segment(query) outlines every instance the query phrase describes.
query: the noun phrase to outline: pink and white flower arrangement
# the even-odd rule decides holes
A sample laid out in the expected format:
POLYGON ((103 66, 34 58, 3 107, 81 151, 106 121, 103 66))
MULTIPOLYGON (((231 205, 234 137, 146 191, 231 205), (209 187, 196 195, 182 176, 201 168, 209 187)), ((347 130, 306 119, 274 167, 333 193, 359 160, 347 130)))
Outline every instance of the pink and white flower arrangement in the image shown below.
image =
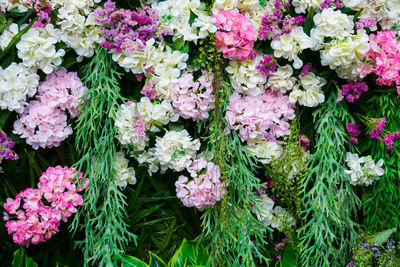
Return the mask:
POLYGON ((219 168, 214 163, 206 161, 203 157, 193 161, 187 169, 192 179, 191 180, 186 176, 183 175, 179 176, 178 181, 175 183, 176 187, 177 196, 183 203, 187 207, 195 207, 201 211, 213 207, 222 197, 226 193, 227 183, 221 182, 219 168))
POLYGON ((77 211, 77 207, 83 204, 83 198, 79 193, 88 186, 88 179, 83 179, 83 173, 78 173, 73 168, 57 166, 48 168, 46 172, 44 172, 40 178, 37 189, 28 188, 18 194, 15 199, 8 198, 4 206, 5 210, 4 217, 8 231, 13 237, 14 242, 27 247, 31 244, 37 244, 45 241, 58 232, 59 227, 61 220, 66 222, 69 217, 77 211))

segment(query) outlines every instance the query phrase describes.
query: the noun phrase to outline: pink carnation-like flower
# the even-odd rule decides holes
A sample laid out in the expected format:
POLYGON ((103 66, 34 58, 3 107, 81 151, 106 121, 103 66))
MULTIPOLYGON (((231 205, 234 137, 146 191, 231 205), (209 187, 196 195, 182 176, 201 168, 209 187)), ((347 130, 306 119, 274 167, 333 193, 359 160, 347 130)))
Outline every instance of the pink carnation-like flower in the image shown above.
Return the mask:
POLYGON ((208 111, 213 107, 214 101, 212 81, 212 77, 211 73, 204 71, 202 75, 198 79, 195 83, 192 73, 184 72, 181 77, 173 86, 172 103, 175 109, 175 112, 185 119, 191 118, 195 121, 200 121, 206 119, 209 115, 208 111))
POLYGON ((26 138, 27 144, 31 145, 34 149, 38 149, 40 147, 44 148, 48 147, 49 148, 59 146, 61 142, 67 138, 72 133, 72 129, 70 125, 67 125, 67 116, 65 112, 57 108, 38 101, 31 101, 18 120, 14 122, 14 129, 13 133, 21 135, 22 138, 26 138))
POLYGON ((288 121, 295 117, 294 110, 294 104, 290 102, 288 97, 284 95, 279 91, 274 91, 268 90, 264 93, 257 96, 240 96, 239 94, 235 93, 231 95, 228 110, 225 116, 228 124, 228 129, 235 130, 239 130, 239 136, 243 142, 247 140, 261 138, 272 139, 290 135, 290 125, 288 121))
POLYGON ((250 23, 244 15, 238 12, 221 10, 216 14, 211 15, 216 19, 216 25, 218 30, 215 34, 216 45, 220 52, 221 50, 224 57, 231 60, 236 59, 243 61, 247 59, 251 54, 254 45, 255 39, 255 33, 253 25, 250 23))
POLYGON ((68 72, 64 67, 62 69, 55 71, 48 75, 46 77, 45 81, 40 83, 38 90, 39 95, 38 98, 41 102, 45 103, 50 106, 54 107, 58 107, 65 111, 66 110, 70 111, 71 117, 75 117, 78 115, 79 111, 80 98, 88 91, 79 78, 76 72, 68 72))
POLYGON ((227 184, 220 181, 220 172, 218 167, 211 162, 207 162, 203 157, 192 162, 191 166, 187 168, 188 171, 193 179, 189 181, 189 178, 183 175, 179 176, 178 181, 175 183, 176 187, 177 196, 183 203, 187 207, 195 207, 201 211, 214 206, 216 202, 220 200, 226 191, 227 184))
MULTIPOLYGON (((27 247, 31 244, 36 244, 44 242, 57 232, 61 221, 66 219, 76 212, 76 207, 82 204, 83 201, 82 196, 77 193, 83 189, 80 186, 77 190, 75 183, 79 175, 79 181, 83 183, 83 173, 78 174, 73 168, 57 166, 58 167, 48 169, 42 176, 38 185, 38 189, 28 188, 18 194, 15 199, 8 198, 4 206, 6 211, 3 218, 7 221, 5 225, 9 234, 13 236, 13 241, 18 244, 23 245, 27 247), (48 206, 44 199, 50 204, 48 206)), ((85 179, 83 188, 86 188, 89 180, 85 179)))
POLYGON ((366 56, 369 63, 362 68, 365 73, 375 73, 378 77, 376 81, 377 85, 396 86, 398 94, 400 95, 400 74, 399 76, 400 68, 400 41, 396 37, 396 31, 379 31, 376 35, 372 34, 370 36, 370 49, 366 56))

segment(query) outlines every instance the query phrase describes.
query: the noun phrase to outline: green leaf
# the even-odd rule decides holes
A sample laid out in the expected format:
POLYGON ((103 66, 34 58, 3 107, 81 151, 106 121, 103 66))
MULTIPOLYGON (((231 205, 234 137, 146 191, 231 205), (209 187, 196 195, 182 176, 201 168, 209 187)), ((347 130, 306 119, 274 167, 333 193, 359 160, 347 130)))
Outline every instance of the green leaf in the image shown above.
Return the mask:
POLYGON ((7 20, 4 14, 0 13, 0 23, 2 24, 6 24, 7 20))
POLYGON ((289 243, 287 247, 284 251, 282 258, 282 266, 289 267, 296 267, 297 265, 297 252, 289 243))
MULTIPOLYGON (((194 22, 195 18, 199 17, 193 12, 191 11, 193 10, 190 10, 190 14, 189 23, 191 27, 193 22, 194 22)), ((181 7, 176 7, 179 8, 181 7)))
POLYGON ((25 267, 38 267, 38 264, 37 263, 33 261, 34 260, 26 255, 25 256, 25 267))
POLYGON ((180 50, 182 47, 184 43, 184 40, 181 38, 179 38, 175 40, 172 44, 172 45, 175 50, 180 50))
POLYGON ((175 122, 173 122, 168 124, 169 130, 172 131, 180 131, 186 128, 185 127, 185 126, 183 122, 179 121, 175 122))
POLYGON ((181 245, 169 262, 167 266, 174 267, 187 266, 187 262, 193 265, 198 265, 203 266, 207 265, 207 264, 209 257, 205 249, 197 244, 195 241, 187 241, 184 239, 181 245))
POLYGON ((126 266, 127 267, 147 267, 148 265, 146 263, 135 257, 127 255, 124 255, 122 261, 122 267, 126 266))
POLYGON ((380 246, 384 244, 384 243, 388 241, 391 235, 396 232, 396 228, 392 228, 375 234, 368 240, 375 245, 380 246))
POLYGON ((150 256, 150 261, 148 266, 151 267, 166 267, 167 265, 163 260, 153 253, 151 252, 149 252, 150 256))
POLYGON ((25 249, 21 248, 17 250, 16 250, 13 255, 14 255, 13 261, 12 263, 12 267, 24 267, 24 254, 25 256, 24 250, 25 249))

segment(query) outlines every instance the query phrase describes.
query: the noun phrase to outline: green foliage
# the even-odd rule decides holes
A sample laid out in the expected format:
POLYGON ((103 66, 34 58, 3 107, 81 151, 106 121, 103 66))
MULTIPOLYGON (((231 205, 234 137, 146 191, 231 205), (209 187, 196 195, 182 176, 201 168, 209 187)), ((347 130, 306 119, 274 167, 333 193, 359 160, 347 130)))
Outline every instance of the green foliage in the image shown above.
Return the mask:
POLYGON ((303 266, 345 266, 356 235, 354 227, 356 226, 351 217, 356 207, 357 196, 353 192, 344 172, 344 168, 347 134, 344 123, 348 122, 351 118, 343 103, 336 103, 336 93, 331 93, 327 100, 314 114, 316 137, 316 150, 311 159, 310 170, 305 177, 303 188, 303 201, 304 205, 303 214, 304 225, 298 231, 300 242, 300 256, 303 266))
MULTIPOLYGON (((396 140, 392 149, 388 150, 386 145, 377 140, 368 139, 368 143, 370 146, 371 154, 375 161, 383 159, 384 163, 383 167, 385 172, 384 176, 377 181, 368 189, 363 205, 365 218, 364 222, 370 232, 382 231, 388 228, 400 228, 400 219, 398 215, 400 208, 400 153, 400 144, 396 140)), ((376 118, 385 117, 388 123, 385 125, 384 129, 390 132, 400 131, 400 99, 392 94, 385 93, 383 94, 376 94, 367 102, 369 107, 375 107, 367 109, 366 113, 368 117, 376 118)), ((394 235, 398 238, 400 237, 399 232, 394 235)))
POLYGON ((12 267, 38 267, 38 263, 34 262, 32 258, 28 257, 25 253, 25 252, 24 248, 20 248, 14 252, 14 258, 12 263, 12 267))
POLYGON ((76 140, 75 147, 81 158, 76 164, 77 169, 84 172, 89 179, 89 187, 85 190, 84 203, 75 216, 71 229, 85 229, 85 238, 77 243, 83 248, 85 264, 94 263, 98 266, 107 266, 116 265, 124 253, 124 249, 128 242, 137 237, 128 231, 128 226, 125 222, 127 216, 126 211, 126 200, 124 195, 117 186, 115 182, 115 168, 114 170, 116 148, 114 141, 115 130, 114 120, 119 104, 122 99, 118 82, 120 75, 115 64, 112 60, 110 54, 103 48, 98 48, 95 55, 88 65, 84 66, 84 76, 82 80, 89 89, 84 97, 83 110, 78 119, 76 130, 76 140))

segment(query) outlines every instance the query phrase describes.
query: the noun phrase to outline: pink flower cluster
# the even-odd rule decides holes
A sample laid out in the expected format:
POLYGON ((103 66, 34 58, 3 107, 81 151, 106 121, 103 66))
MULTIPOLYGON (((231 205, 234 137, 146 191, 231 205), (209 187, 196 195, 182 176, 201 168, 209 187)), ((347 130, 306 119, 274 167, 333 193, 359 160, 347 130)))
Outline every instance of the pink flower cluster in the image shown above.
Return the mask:
POLYGON ((260 62, 256 67, 256 69, 260 71, 261 74, 263 74, 263 76, 267 78, 270 74, 275 72, 276 70, 276 64, 271 55, 265 55, 260 62))
POLYGON ((337 102, 338 102, 342 101, 344 97, 346 98, 347 102, 352 103, 360 98, 361 95, 369 90, 369 89, 365 82, 354 82, 343 85, 342 86, 338 100, 337 98, 337 102))
POLYGON ((363 18, 357 21, 356 23, 356 27, 359 29, 367 28, 372 29, 376 28, 377 26, 377 22, 375 18, 371 17, 366 17, 368 18, 363 18))
POLYGON ((310 139, 308 139, 305 135, 301 134, 300 133, 299 139, 300 137, 300 144, 304 151, 305 150, 306 152, 307 147, 310 146, 310 139))
POLYGON ((52 6, 49 2, 50 1, 42 0, 26 0, 21 3, 27 6, 33 6, 38 18, 36 22, 32 25, 32 27, 36 27, 45 28, 47 24, 49 24, 51 21, 50 15, 52 6))
POLYGON ((217 201, 221 200, 222 196, 226 192, 227 184, 220 181, 220 172, 218 166, 217 166, 211 162, 208 162, 202 157, 193 162, 187 169, 193 179, 194 180, 189 181, 188 177, 183 175, 179 176, 178 181, 175 183, 176 187, 177 196, 183 203, 187 207, 195 207, 201 211, 214 206, 217 201))
POLYGON ((15 144, 10 137, 7 137, 7 135, 4 131, 0 129, 0 161, 4 158, 7 160, 18 160, 18 156, 17 155, 12 149, 13 148, 15 144))
POLYGON ((215 14, 211 15, 216 19, 217 32, 215 34, 216 45, 219 51, 222 51, 224 57, 231 60, 238 59, 241 61, 243 61, 250 57, 252 50, 254 46, 255 38, 255 33, 253 25, 250 23, 244 15, 238 12, 234 11, 228 11, 222 10, 215 14))
POLYGON ((341 0, 325 0, 320 4, 321 10, 322 10, 332 7, 342 8, 344 7, 342 3, 341 4, 341 0))
POLYGON ((376 125, 376 128, 372 129, 369 133, 370 137, 372 138, 379 139, 380 135, 383 130, 383 128, 386 124, 387 122, 385 117, 383 117, 379 120, 377 120, 373 123, 376 125))
POLYGON ((206 119, 209 115, 208 111, 213 107, 214 102, 213 87, 212 85, 213 81, 213 77, 211 73, 204 70, 201 75, 195 83, 192 73, 184 72, 181 77, 173 86, 172 103, 175 109, 175 112, 185 119, 191 118, 195 121, 200 121, 206 119))
POLYGON ((145 139, 146 137, 146 128, 144 120, 144 118, 140 118, 140 113, 138 112, 132 116, 134 117, 132 118, 137 118, 136 120, 132 125, 133 129, 134 127, 137 134, 140 139, 145 139))
POLYGON ((357 137, 361 132, 359 129, 359 127, 362 125, 353 123, 348 123, 347 128, 348 134, 349 132, 350 141, 355 144, 358 144, 359 140, 358 142, 357 137))
POLYGON ((48 168, 42 175, 38 184, 38 189, 29 188, 19 193, 15 199, 8 198, 4 206, 6 211, 3 218, 7 221, 5 225, 8 230, 8 234, 12 234, 14 242, 27 247, 31 244, 36 244, 44 242, 57 232, 61 221, 67 221, 67 218, 77 211, 77 207, 83 204, 83 197, 78 193, 88 187, 88 179, 83 180, 83 173, 78 174, 74 169, 66 167, 57 166, 48 168), (77 187, 75 183, 78 181, 84 184, 77 187))
POLYGON ((400 132, 395 132, 391 134, 385 136, 381 141, 382 144, 387 144, 389 150, 393 148, 393 143, 395 139, 399 139, 400 137, 400 132))
POLYGON ((98 8, 94 11, 95 21, 101 24, 101 29, 102 27, 104 37, 110 41, 108 42, 104 42, 100 45, 108 49, 116 49, 117 52, 125 51, 132 52, 144 49, 144 45, 146 41, 152 38, 160 38, 164 35, 171 33, 169 32, 164 32, 159 36, 155 34, 158 27, 157 11, 146 5, 143 9, 136 9, 136 11, 132 11, 127 9, 116 9, 116 4, 109 0, 104 4, 104 9, 98 8))
POLYGON ((154 86, 152 81, 150 78, 143 87, 141 91, 139 92, 143 95, 147 97, 151 100, 155 99, 156 98, 156 94, 154 90, 154 86))
POLYGON ((14 133, 21 135, 22 138, 26 138, 27 144, 31 145, 34 149, 59 146, 61 142, 67 138, 72 132, 71 126, 67 124, 67 115, 65 110, 69 111, 71 117, 76 117, 79 112, 79 99, 87 92, 87 88, 81 82, 76 73, 68 73, 64 68, 47 75, 46 80, 39 85, 36 100, 31 101, 19 118, 14 124, 14 133))
POLYGON ((396 86, 398 94, 400 95, 400 74, 399 76, 400 68, 400 41, 396 37, 396 31, 379 31, 376 35, 372 34, 370 36, 370 49, 366 56, 368 63, 364 66, 362 70, 366 73, 375 73, 378 77, 376 81, 378 85, 396 86))
POLYGON ((310 71, 314 73, 316 72, 316 69, 314 68, 312 68, 312 63, 310 62, 308 63, 303 65, 303 67, 301 69, 301 76, 304 77, 305 77, 308 72, 310 71))
POLYGON ((292 17, 289 15, 283 16, 283 13, 277 8, 272 14, 267 11, 262 18, 261 25, 258 32, 258 38, 262 40, 267 39, 271 37, 274 39, 279 39, 282 34, 290 34, 295 27, 300 26, 305 22, 305 18, 300 15, 296 17, 292 17))
POLYGON ((266 92, 257 96, 240 96, 239 94, 235 93, 231 95, 228 110, 225 116, 228 125, 228 129, 239 130, 239 136, 243 142, 249 139, 266 138, 270 139, 290 135, 290 125, 288 121, 295 117, 294 110, 294 104, 289 101, 289 97, 285 96, 279 91, 275 91, 267 90, 266 92))

